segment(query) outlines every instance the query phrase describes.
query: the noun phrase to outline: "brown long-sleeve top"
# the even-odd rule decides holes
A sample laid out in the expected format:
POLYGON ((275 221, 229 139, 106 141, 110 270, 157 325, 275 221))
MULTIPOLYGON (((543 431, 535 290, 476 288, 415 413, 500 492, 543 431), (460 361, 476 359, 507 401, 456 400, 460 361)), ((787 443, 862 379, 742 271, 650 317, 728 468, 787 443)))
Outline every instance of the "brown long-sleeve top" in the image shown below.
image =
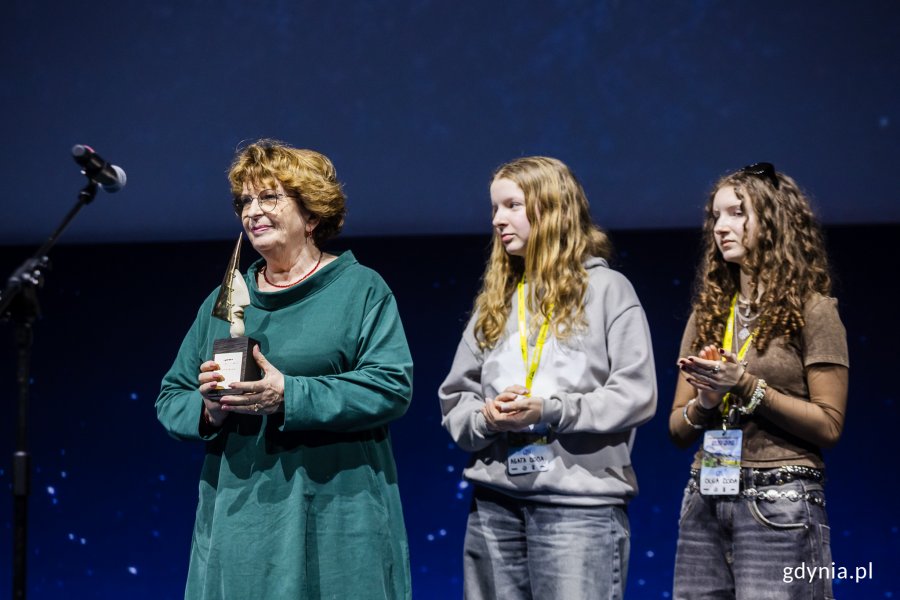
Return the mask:
MULTIPOLYGON (((748 363, 747 370, 731 392, 746 401, 756 388, 758 378, 764 379, 768 385, 763 400, 752 415, 742 417, 739 427, 743 430, 742 467, 771 468, 784 465, 801 465, 824 469, 821 449, 833 446, 839 439, 843 426, 847 400, 849 362, 845 330, 837 311, 837 300, 816 294, 806 303, 804 310, 805 326, 801 332, 789 339, 779 338, 772 341, 764 354, 758 354, 752 345, 744 358, 748 363)), ((702 431, 693 428, 683 419, 683 407, 698 394, 691 385, 679 376, 669 422, 670 436, 679 447, 688 447, 701 437, 702 431)), ((692 423, 708 428, 721 427, 721 408, 705 409, 695 402, 688 409, 688 417, 692 423)), ((696 334, 695 319, 692 313, 685 329, 679 357, 689 357, 696 334)), ((699 450, 692 466, 699 469, 699 450)), ((720 340, 703 340, 703 343, 717 344, 720 340)))

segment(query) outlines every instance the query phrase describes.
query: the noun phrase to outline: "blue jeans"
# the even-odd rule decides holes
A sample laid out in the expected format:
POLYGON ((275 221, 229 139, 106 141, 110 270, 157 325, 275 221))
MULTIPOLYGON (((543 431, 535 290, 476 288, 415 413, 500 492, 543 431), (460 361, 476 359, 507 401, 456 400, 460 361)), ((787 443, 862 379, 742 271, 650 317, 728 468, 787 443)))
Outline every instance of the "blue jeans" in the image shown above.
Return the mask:
MULTIPOLYGON (((831 580, 823 567, 831 568, 830 531, 824 507, 807 500, 793 500, 781 497, 773 501, 760 498, 704 496, 690 486, 685 491, 681 512, 675 567, 674 596, 676 600, 704 599, 773 600, 816 600, 833 598, 831 580), (789 576, 787 570, 802 566, 815 570, 816 576, 800 578, 789 576)), ((822 484, 797 479, 783 485, 761 486, 755 487, 760 493, 770 490, 808 494, 824 499, 822 484)))
POLYGON ((595 600, 621 599, 624 592, 630 545, 628 518, 623 506, 600 506, 584 507, 544 504, 517 499, 476 485, 468 520, 464 551, 464 597, 468 600, 566 599, 595 600))

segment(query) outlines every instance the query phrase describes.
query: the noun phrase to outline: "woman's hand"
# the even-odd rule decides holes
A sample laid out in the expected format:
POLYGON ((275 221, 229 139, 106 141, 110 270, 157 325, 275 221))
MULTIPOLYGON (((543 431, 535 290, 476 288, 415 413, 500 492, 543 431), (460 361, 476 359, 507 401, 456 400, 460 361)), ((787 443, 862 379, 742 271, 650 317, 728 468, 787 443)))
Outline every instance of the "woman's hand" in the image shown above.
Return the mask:
POLYGON ((257 381, 229 383, 229 387, 237 391, 243 391, 242 395, 230 395, 220 398, 221 409, 227 413, 237 413, 254 415, 271 414, 283 411, 284 395, 284 375, 269 362, 260 351, 258 345, 253 348, 253 357, 264 373, 263 378, 257 381))
POLYGON ((217 428, 221 426, 228 414, 223 411, 217 399, 212 399, 207 395, 217 388, 219 382, 223 382, 224 378, 218 371, 220 367, 213 361, 206 361, 200 367, 200 373, 197 380, 200 382, 199 390, 203 398, 204 407, 203 409, 206 415, 206 421, 211 425, 217 428))
POLYGON ((526 396, 529 392, 525 387, 513 384, 505 389, 493 399, 488 398, 482 408, 482 412, 486 420, 488 429, 496 432, 519 431, 539 422, 542 414, 543 398, 526 396))
MULTIPOLYGON (((724 398, 724 394, 701 389, 697 389, 697 396, 700 406, 708 409, 717 407, 721 404, 724 398)), ((715 361, 717 365, 721 365, 721 356, 718 349, 713 346, 709 345, 700 350, 699 358, 706 360, 715 361)))
POLYGON ((737 384, 746 369, 732 352, 709 345, 700 350, 699 356, 689 356, 678 360, 678 365, 685 380, 693 386, 698 392, 698 401, 706 408, 712 408, 720 403, 723 396, 727 393, 737 384))

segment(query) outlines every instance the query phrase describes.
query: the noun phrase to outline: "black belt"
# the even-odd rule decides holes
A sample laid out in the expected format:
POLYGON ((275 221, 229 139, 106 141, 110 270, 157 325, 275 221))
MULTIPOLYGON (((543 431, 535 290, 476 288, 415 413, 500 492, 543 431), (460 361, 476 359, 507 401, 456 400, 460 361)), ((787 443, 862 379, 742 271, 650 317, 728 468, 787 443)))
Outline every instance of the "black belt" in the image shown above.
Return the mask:
MULTIPOLYGON (((747 474, 748 468, 742 468, 742 484, 746 486, 751 483, 755 486, 783 485, 792 481, 799 480, 811 481, 824 484, 825 478, 823 470, 805 466, 789 465, 770 469, 762 470, 750 467, 747 474)), ((700 471, 696 469, 691 469, 692 480, 699 481, 700 471)))

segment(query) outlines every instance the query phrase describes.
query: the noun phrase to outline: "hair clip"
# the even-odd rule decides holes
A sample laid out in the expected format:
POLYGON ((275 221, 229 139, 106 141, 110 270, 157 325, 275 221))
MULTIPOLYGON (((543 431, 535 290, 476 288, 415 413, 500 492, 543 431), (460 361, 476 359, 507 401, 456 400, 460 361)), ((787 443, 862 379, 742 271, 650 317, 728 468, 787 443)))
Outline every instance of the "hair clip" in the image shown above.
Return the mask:
POLYGON ((753 175, 767 179, 778 190, 780 183, 773 164, 768 162, 758 162, 744 167, 740 169, 740 172, 753 175))

